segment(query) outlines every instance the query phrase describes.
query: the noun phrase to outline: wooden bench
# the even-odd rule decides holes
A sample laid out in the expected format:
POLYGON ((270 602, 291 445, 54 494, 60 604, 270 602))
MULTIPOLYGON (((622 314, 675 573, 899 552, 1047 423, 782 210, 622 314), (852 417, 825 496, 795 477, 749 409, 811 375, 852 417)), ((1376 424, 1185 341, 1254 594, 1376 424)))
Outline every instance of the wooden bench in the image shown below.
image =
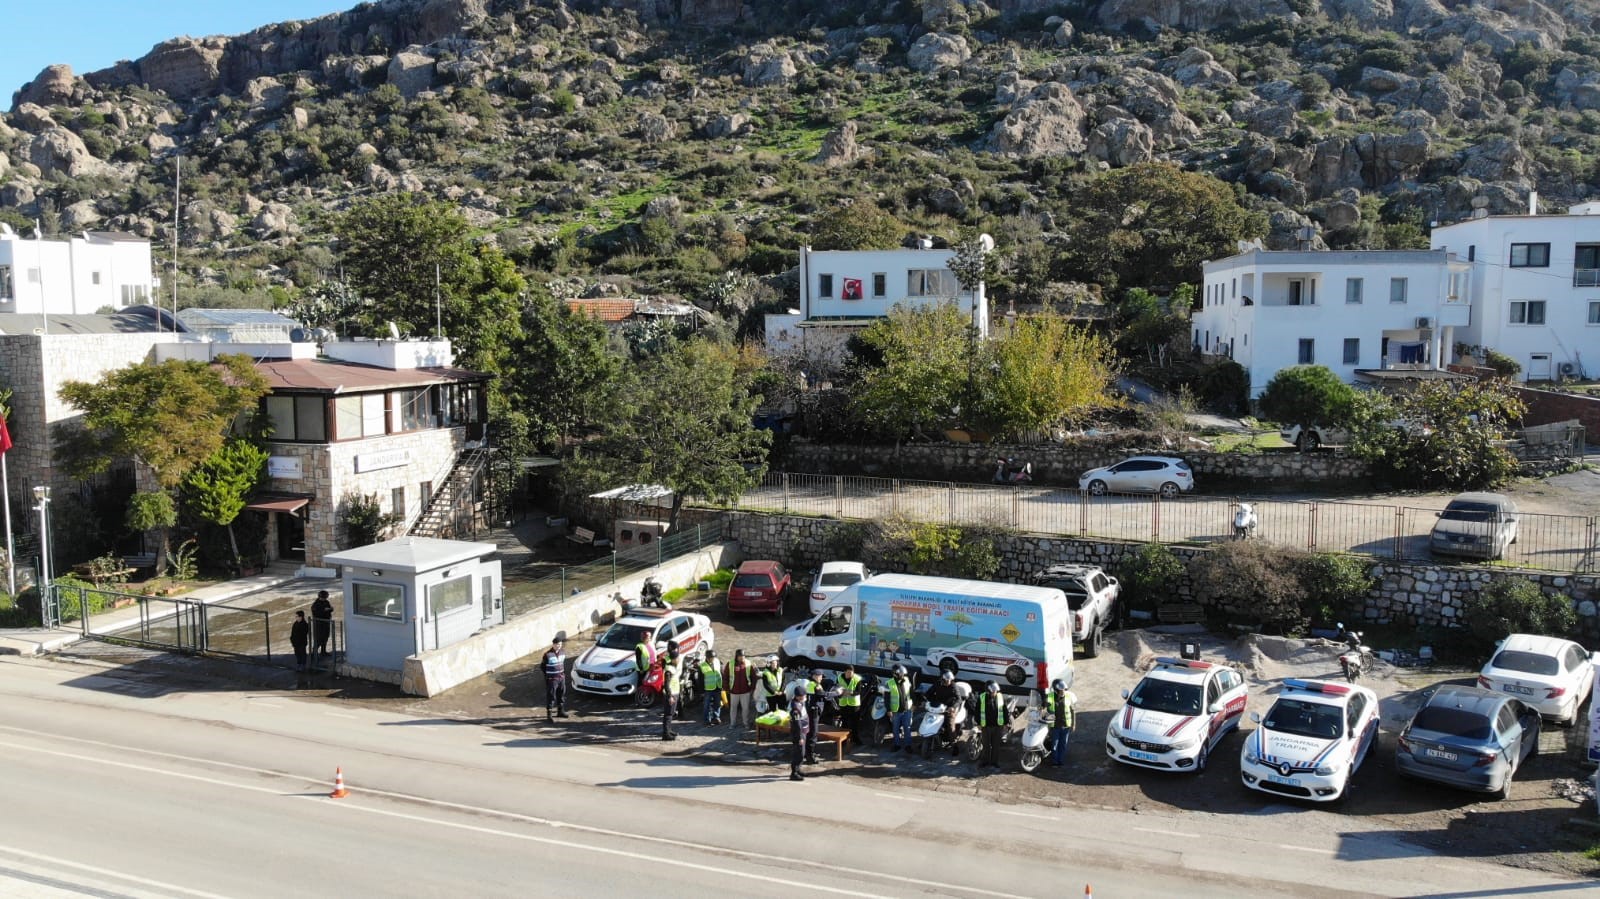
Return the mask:
MULTIPOLYGON (((762 724, 758 722, 756 726, 756 743, 763 743, 763 737, 771 737, 777 742, 787 742, 792 738, 791 727, 788 723, 781 725, 762 724)), ((845 743, 850 737, 849 730, 819 730, 817 734, 817 742, 831 742, 835 747, 837 761, 842 761, 845 743)))
POLYGON ((594 530, 582 527, 576 527, 571 535, 567 535, 567 539, 581 545, 592 545, 596 547, 606 547, 611 545, 611 539, 603 537, 598 537, 594 530))
POLYGON ((1165 624, 1194 624, 1203 623, 1205 619, 1204 607, 1197 603, 1167 603, 1159 606, 1157 616, 1160 623, 1165 624))

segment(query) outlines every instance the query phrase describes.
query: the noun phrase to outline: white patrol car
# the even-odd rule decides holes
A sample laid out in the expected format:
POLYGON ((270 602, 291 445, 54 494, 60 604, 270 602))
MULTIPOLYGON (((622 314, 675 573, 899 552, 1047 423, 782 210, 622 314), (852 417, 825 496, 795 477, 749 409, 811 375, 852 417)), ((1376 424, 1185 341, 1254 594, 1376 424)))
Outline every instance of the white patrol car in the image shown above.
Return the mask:
POLYGON ((1259 726, 1244 741, 1240 771, 1244 785, 1256 790, 1320 802, 1336 801, 1345 795, 1351 777, 1368 756, 1377 738, 1379 723, 1378 696, 1371 690, 1361 686, 1286 678, 1278 698, 1264 718, 1255 712, 1250 716, 1259 726))
POLYGON ((1106 736, 1106 752, 1111 759, 1125 764, 1171 771, 1204 771, 1211 751, 1229 732, 1237 728, 1246 706, 1247 690, 1243 677, 1234 669, 1209 662, 1162 657, 1131 691, 1123 690, 1124 706, 1109 720, 1106 736))
POLYGON ((715 644, 710 619, 703 615, 669 610, 636 610, 611 625, 593 646, 578 657, 573 669, 573 685, 578 691, 609 696, 629 696, 637 690, 638 680, 635 668, 635 649, 644 637, 649 637, 659 654, 665 652, 668 641, 676 640, 681 655, 692 660, 699 658, 715 644))

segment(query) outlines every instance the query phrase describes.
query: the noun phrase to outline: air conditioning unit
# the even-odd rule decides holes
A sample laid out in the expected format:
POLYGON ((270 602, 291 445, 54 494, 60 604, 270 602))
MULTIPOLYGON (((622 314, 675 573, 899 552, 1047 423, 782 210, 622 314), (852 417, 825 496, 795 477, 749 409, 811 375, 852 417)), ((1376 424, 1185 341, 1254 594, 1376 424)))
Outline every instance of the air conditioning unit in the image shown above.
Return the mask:
POLYGON ((1564 377, 1576 377, 1578 373, 1578 365, 1574 362, 1568 361, 1559 364, 1559 372, 1564 377))
POLYGON ((1415 327, 1418 329, 1428 329, 1432 327, 1432 321, 1431 317, 1417 317, 1415 321, 1415 327))

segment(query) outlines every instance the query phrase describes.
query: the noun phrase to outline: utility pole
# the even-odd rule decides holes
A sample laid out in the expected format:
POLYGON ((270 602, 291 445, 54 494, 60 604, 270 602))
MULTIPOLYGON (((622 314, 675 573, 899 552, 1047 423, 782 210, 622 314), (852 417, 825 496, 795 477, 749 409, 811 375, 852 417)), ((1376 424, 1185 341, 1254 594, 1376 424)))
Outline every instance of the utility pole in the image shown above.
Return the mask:
MULTIPOLYGON (((178 260, 181 213, 181 154, 175 157, 176 165, 174 189, 174 215, 171 276, 172 282, 172 309, 174 334, 177 330, 178 296, 178 260)), ((156 306, 159 310, 159 300, 156 306)))

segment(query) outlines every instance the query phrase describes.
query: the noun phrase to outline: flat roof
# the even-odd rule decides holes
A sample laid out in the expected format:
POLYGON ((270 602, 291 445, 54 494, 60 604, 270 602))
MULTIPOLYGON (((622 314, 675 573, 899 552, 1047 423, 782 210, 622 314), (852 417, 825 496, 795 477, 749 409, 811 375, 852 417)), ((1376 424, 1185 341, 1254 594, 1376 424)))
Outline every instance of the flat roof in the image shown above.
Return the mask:
POLYGON ((341 394, 424 386, 445 383, 489 381, 494 377, 490 374, 451 367, 439 367, 396 370, 326 359, 258 361, 255 368, 265 377, 273 393, 318 393, 341 394))
POLYGON ((401 537, 366 546, 341 551, 324 556, 325 563, 415 574, 481 558, 496 551, 496 545, 488 543, 460 541, 423 537, 401 537))
POLYGON ((1439 369, 1356 369, 1354 373, 1357 377, 1374 381, 1465 381, 1476 380, 1473 376, 1439 369))
POLYGON ((48 334, 52 336, 78 334, 154 333, 164 330, 154 318, 141 313, 119 312, 107 315, 95 314, 65 314, 0 313, 0 334, 15 335, 48 334))

